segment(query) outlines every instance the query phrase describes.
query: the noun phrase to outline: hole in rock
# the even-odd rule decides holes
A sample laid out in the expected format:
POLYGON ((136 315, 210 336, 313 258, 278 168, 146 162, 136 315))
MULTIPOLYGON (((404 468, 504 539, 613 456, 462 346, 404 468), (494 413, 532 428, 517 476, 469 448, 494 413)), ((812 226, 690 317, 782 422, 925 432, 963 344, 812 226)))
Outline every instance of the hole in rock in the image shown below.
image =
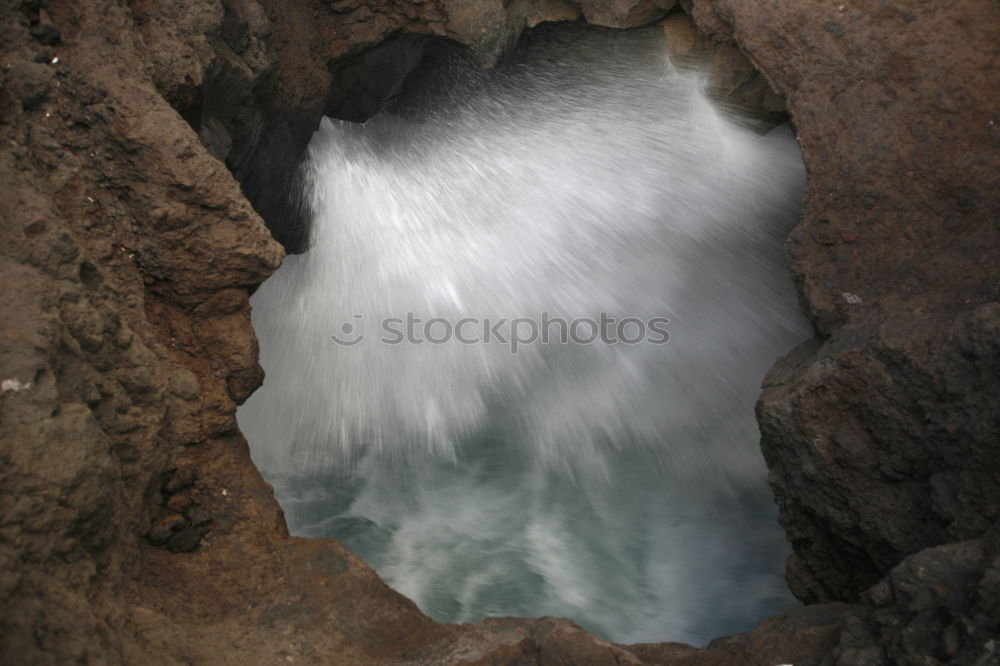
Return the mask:
POLYGON ((289 258, 252 298, 266 381, 238 412, 255 461, 274 489, 295 535, 338 538, 435 619, 456 623, 498 615, 566 617, 615 642, 676 640, 700 644, 718 635, 747 630, 764 617, 795 605, 782 580, 787 549, 768 487, 753 410, 761 380, 775 359, 811 334, 797 306, 783 250, 783 239, 798 215, 805 180, 799 150, 787 126, 767 131, 728 120, 705 98, 703 76, 671 66, 660 27, 618 32, 567 24, 526 32, 507 63, 482 71, 456 50, 431 47, 403 84, 365 82, 378 67, 409 71, 376 54, 334 73, 364 93, 330 102, 350 119, 386 107, 363 124, 326 119, 310 144, 303 193, 312 211, 309 250, 289 258))

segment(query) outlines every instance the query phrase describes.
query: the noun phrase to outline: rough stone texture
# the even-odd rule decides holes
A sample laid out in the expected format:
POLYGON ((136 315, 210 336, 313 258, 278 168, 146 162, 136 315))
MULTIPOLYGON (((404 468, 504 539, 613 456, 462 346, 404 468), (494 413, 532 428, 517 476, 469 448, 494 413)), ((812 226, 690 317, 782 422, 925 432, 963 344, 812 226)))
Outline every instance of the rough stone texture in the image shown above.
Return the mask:
POLYGON ((793 591, 803 600, 853 599, 906 556, 933 545, 980 537, 1000 516, 1000 282, 996 268, 1000 263, 1000 188, 995 159, 1000 142, 996 72, 1000 62, 1000 8, 993 2, 917 3, 904 8, 829 4, 811 8, 722 1, 695 4, 694 19, 717 35, 734 37, 775 87, 786 95, 810 177, 802 221, 787 241, 803 304, 817 327, 818 338, 781 361, 769 375, 758 409, 764 450, 785 528, 796 552, 787 570, 793 591))
POLYGON ((661 17, 676 4, 676 0, 578 0, 583 17, 588 23, 613 28, 626 28, 640 26, 654 21, 661 17))
POLYGON ((974 539, 995 530, 1000 513, 1000 287, 996 266, 1000 264, 1000 186, 995 161, 1000 141, 997 69, 1000 64, 1000 7, 987 1, 861 6, 850 3, 802 7, 722 0, 694 4, 697 24, 720 39, 734 39, 787 100, 810 177, 803 219, 787 241, 803 305, 816 325, 817 338, 780 361, 768 376, 758 410, 764 451, 783 524, 795 551, 787 566, 791 590, 805 601, 851 600, 892 570, 888 579, 861 598, 878 606, 895 603, 849 625, 834 656, 842 663, 997 663, 996 559, 969 557, 969 545, 926 547, 974 539))
POLYGON ((264 158, 298 160, 294 145, 282 156, 271 143, 310 133, 326 102, 329 60, 381 39, 399 24, 431 33, 444 31, 418 17, 360 7, 245 2, 133 3, 85 2, 6 3, 1 14, 0 163, 0 279, 4 287, 0 345, 0 661, 6 663, 283 663, 290 660, 364 664, 438 661, 492 663, 519 654, 535 662, 542 645, 596 663, 633 656, 558 619, 454 628, 434 624, 335 542, 290 539, 270 489, 256 472, 234 422, 235 407, 262 381, 248 314, 248 291, 277 267, 282 254, 234 179, 266 211, 264 158), (35 27, 57 25, 59 38, 35 27))
MULTIPOLYGON (((335 541, 292 539, 234 424, 235 407, 262 381, 248 313, 248 292, 278 266, 282 249, 265 231, 259 212, 294 246, 300 231, 288 194, 304 144, 331 99, 331 67, 398 32, 450 38, 473 49, 483 63, 497 59, 527 23, 587 16, 591 2, 460 0, 364 3, 359 0, 192 0, 183 3, 95 0, 4 0, 0 20, 0 281, 0 653, 2 663, 673 664, 996 663, 1000 589, 997 528, 998 434, 997 126, 998 6, 989 0, 859 8, 854 5, 702 0, 692 6, 697 24, 723 42, 734 39, 788 102, 810 172, 804 220, 788 241, 797 281, 820 337, 783 360, 771 374, 759 410, 772 480, 796 554, 788 571, 794 590, 806 600, 861 599, 802 608, 700 649, 676 644, 616 647, 563 620, 498 619, 461 627, 434 624, 335 541)), ((656 19, 649 3, 628 1, 600 6, 628 24, 656 19)))
MULTIPOLYGON (((134 21, 147 48, 157 88, 198 133, 205 146, 233 172, 253 206, 265 218, 276 239, 290 251, 301 251, 307 244, 305 224, 296 199, 298 161, 322 114, 355 119, 367 114, 343 109, 343 69, 343 57, 374 46, 397 32, 444 37, 469 48, 483 65, 492 65, 515 43, 523 28, 545 21, 578 19, 582 14, 596 24, 628 28, 661 18, 674 0, 617 0, 611 3, 581 0, 579 6, 562 0, 442 0, 416 3, 403 0, 315 2, 235 0, 174 4, 138 0, 132 3, 134 21)), ((409 41, 406 53, 395 52, 397 70, 387 80, 372 81, 377 102, 393 94, 392 85, 419 61, 419 42, 409 41)))
POLYGON ((299 160, 322 115, 335 110, 326 98, 331 90, 330 68, 343 56, 377 44, 397 31, 406 30, 469 41, 465 34, 445 27, 446 18, 437 2, 416 3, 389 0, 375 4, 353 0, 300 2, 277 0, 261 3, 251 0, 206 0, 177 4, 150 2, 132 3, 133 16, 151 56, 153 79, 164 98, 190 123, 213 156, 224 162, 235 176, 255 209, 264 217, 278 241, 294 252, 305 248, 305 228, 295 196, 299 160))
POLYGON ((913 555, 894 568, 885 579, 861 596, 873 609, 864 621, 850 620, 846 623, 837 646, 824 660, 829 663, 874 664, 887 663, 940 663, 987 664, 1000 662, 1000 586, 1000 533, 983 539, 940 546, 913 555))
POLYGON ((707 34, 698 30, 692 19, 685 13, 677 12, 669 15, 662 22, 670 60, 678 68, 696 70, 705 74, 707 94, 719 107, 729 111, 732 119, 742 123, 750 119, 762 122, 766 128, 787 121, 788 117, 783 98, 772 90, 767 80, 735 44, 717 41, 707 34))

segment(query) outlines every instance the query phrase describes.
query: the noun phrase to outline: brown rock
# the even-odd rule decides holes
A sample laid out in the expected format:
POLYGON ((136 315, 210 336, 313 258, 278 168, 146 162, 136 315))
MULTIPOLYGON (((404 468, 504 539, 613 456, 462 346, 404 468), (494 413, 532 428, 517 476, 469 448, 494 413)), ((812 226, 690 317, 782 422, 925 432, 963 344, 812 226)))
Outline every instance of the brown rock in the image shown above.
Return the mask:
MULTIPOLYGON (((803 221, 787 242, 802 299, 821 336, 778 363, 758 409, 773 483, 796 555, 788 570, 797 593, 808 599, 856 598, 874 583, 863 605, 826 604, 792 612, 702 650, 678 645, 615 647, 562 620, 500 620, 461 626, 436 625, 334 541, 289 538, 279 509, 234 427, 235 406, 259 379, 245 295, 279 265, 282 250, 266 232, 261 214, 289 247, 300 247, 302 227, 289 200, 297 162, 327 103, 331 62, 399 33, 446 36, 474 49, 483 62, 497 58, 529 20, 572 13, 564 3, 500 2, 351 3, 192 0, 178 4, 84 0, 71 6, 54 2, 44 18, 38 2, 0 14, 5 69, 0 107, 0 276, 5 298, 0 314, 0 379, 10 382, 0 399, 0 659, 5 663, 558 663, 660 663, 775 664, 782 660, 869 663, 936 654, 935 659, 990 663, 1000 592, 996 547, 998 369, 996 115, 997 6, 986 0, 909 7, 701 0, 692 6, 701 31, 735 43, 788 102, 810 174, 803 221), (164 518, 164 471, 197 469, 197 501, 164 518), (29 27, 44 20, 61 28, 57 65, 31 62, 39 46, 29 27)), ((649 2, 591 7, 625 23, 647 20, 649 2)))
POLYGON ((676 0, 577 0, 584 18, 588 23, 613 28, 627 28, 641 26, 652 22, 660 18, 676 4, 676 0))
POLYGON ((176 532, 183 528, 184 524, 184 517, 178 513, 172 513, 155 522, 149 531, 148 536, 151 542, 155 545, 161 546, 166 544, 176 532))
POLYGON ((36 109, 49 98, 54 79, 54 73, 48 65, 31 62, 19 61, 9 65, 4 73, 4 86, 19 100, 23 110, 30 111, 36 109))
POLYGON ((40 23, 30 27, 29 34, 44 45, 52 45, 58 42, 60 38, 60 31, 58 27, 50 23, 40 23))
POLYGON ((767 80, 741 50, 731 43, 719 42, 697 28, 691 18, 682 13, 673 13, 662 21, 669 57, 677 68, 704 72, 707 78, 706 93, 722 108, 731 112, 734 117, 741 120, 749 118, 765 122, 769 126, 787 121, 787 114, 783 98, 773 91, 767 80))
POLYGON ((1000 201, 1000 187, 986 165, 997 138, 992 128, 990 62, 996 60, 996 28, 964 33, 966 17, 997 17, 997 9, 975 1, 905 13, 888 7, 864 10, 848 5, 813 11, 768 11, 766 27, 752 4, 721 2, 695 5, 695 18, 714 27, 723 16, 737 41, 788 100, 810 176, 802 223, 790 235, 788 247, 804 304, 822 338, 782 360, 769 377, 758 410, 772 482, 795 553, 788 570, 792 589, 805 600, 852 599, 906 556, 933 545, 977 537, 997 518, 999 469, 994 443, 999 441, 997 363, 991 321, 1000 286, 992 274, 999 248, 994 218, 1000 201), (942 86, 962 96, 963 104, 941 112, 942 86), (844 29, 841 35, 824 26, 832 20, 844 29), (991 54, 977 61, 968 54, 991 54))
POLYGON ((581 18, 580 8, 569 0, 538 0, 534 5, 532 10, 526 17, 526 26, 530 28, 544 22, 574 21, 581 18))

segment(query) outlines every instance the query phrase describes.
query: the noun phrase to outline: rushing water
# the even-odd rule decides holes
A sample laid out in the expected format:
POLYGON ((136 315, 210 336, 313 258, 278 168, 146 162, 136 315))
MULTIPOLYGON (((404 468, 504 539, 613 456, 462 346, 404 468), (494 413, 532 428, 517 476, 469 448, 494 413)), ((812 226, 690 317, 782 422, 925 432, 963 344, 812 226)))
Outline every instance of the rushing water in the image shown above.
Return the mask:
MULTIPOLYGON (((252 299, 266 382, 238 413, 258 465, 275 488, 294 534, 337 537, 372 564, 386 581, 441 621, 475 621, 490 615, 563 615, 617 642, 678 640, 701 643, 719 634, 748 629, 764 616, 792 606, 781 576, 787 551, 767 486, 752 408, 768 366, 810 332, 794 301, 782 240, 796 217, 805 178, 797 147, 787 128, 760 135, 724 121, 701 96, 699 78, 670 68, 659 31, 549 31, 524 39, 511 63, 492 71, 478 71, 455 59, 424 75, 422 90, 362 125, 326 120, 310 146, 307 192, 314 214, 310 252, 288 259, 252 299), (526 341, 513 351, 510 336, 530 337, 531 323, 544 314, 551 319, 636 318, 619 333, 642 342, 560 342, 557 324, 548 343, 526 341), (413 333, 439 340, 463 317, 475 319, 460 332, 475 343, 396 341, 384 320, 444 318, 413 333), (504 340, 482 342, 486 318, 504 340)), ((590 338, 588 325, 577 326, 577 338, 590 338)))

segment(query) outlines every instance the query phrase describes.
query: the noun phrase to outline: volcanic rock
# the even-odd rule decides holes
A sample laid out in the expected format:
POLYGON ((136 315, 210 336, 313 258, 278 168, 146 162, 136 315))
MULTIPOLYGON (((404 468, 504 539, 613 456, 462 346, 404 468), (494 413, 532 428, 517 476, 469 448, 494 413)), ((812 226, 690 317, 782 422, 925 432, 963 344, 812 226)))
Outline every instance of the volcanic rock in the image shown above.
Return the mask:
MULTIPOLYGON (((563 2, 211 0, 167 2, 12 2, 1 15, 3 84, 0 94, 0 277, 5 293, 0 318, 0 661, 7 663, 646 663, 731 664, 989 663, 996 660, 1000 569, 997 560, 1000 314, 997 81, 1000 8, 992 0, 872 5, 716 0, 685 1, 702 33, 722 44, 735 44, 787 104, 810 176, 802 221, 787 240, 794 276, 818 336, 776 364, 757 409, 771 480, 794 551, 788 580, 801 599, 823 603, 767 620, 756 630, 697 648, 672 644, 626 647, 609 644, 564 620, 493 620, 459 627, 434 623, 335 541, 290 538, 272 492, 257 472, 235 424, 235 408, 262 379, 249 315, 248 294, 278 266, 283 252, 263 223, 290 249, 302 249, 305 228, 294 198, 297 164, 328 103, 335 64, 399 34, 447 38, 472 49, 482 63, 495 62, 528 23, 574 17, 578 7, 563 2), (39 38, 47 43, 47 63, 37 62, 39 38), (175 485, 170 470, 194 470, 175 485)), ((626 2, 580 5, 584 17, 627 24, 655 19, 670 3, 626 2)))

